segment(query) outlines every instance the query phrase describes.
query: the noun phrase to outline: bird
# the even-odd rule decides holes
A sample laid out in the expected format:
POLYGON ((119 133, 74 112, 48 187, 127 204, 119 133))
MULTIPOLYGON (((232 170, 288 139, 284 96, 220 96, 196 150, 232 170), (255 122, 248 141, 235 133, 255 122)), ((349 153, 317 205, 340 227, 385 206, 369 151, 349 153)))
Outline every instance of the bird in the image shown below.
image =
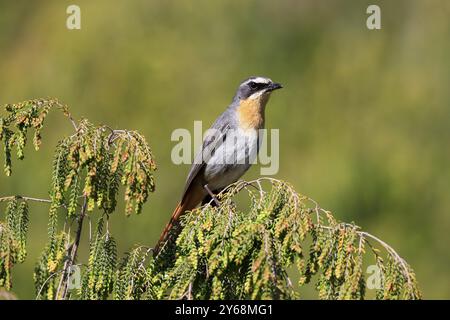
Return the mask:
POLYGON ((154 256, 158 255, 163 245, 167 242, 172 228, 178 224, 181 216, 187 211, 194 210, 199 204, 212 203, 219 205, 216 195, 226 187, 235 182, 249 169, 256 157, 262 141, 259 134, 259 130, 264 128, 265 120, 265 107, 273 91, 283 88, 282 84, 272 81, 269 77, 253 76, 241 82, 230 104, 205 133, 201 148, 195 157, 187 177, 181 199, 173 212, 158 241, 154 248, 154 256))

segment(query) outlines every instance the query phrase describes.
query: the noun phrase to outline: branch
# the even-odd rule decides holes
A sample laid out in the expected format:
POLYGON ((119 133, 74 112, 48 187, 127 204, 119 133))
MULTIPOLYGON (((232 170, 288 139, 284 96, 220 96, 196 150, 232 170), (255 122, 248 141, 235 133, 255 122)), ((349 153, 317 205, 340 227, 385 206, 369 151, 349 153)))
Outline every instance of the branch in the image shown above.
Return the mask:
POLYGON ((214 199, 207 204, 183 216, 181 233, 172 235, 177 241, 168 241, 155 259, 163 266, 155 272, 163 274, 162 288, 169 291, 169 298, 187 297, 190 291, 207 299, 234 299, 244 297, 252 299, 277 298, 296 298, 299 292, 293 287, 288 275, 291 266, 295 264, 299 277, 299 287, 310 282, 314 276, 318 276, 316 287, 321 299, 363 299, 365 292, 363 262, 365 256, 364 243, 370 248, 367 256, 374 256, 380 265, 381 288, 376 288, 377 298, 390 299, 420 299, 421 295, 414 272, 404 259, 389 245, 377 237, 361 229, 352 223, 340 222, 328 211, 323 209, 312 199, 296 192, 290 184, 276 179, 266 177, 251 181, 238 181, 216 195, 220 202, 220 206, 212 206, 214 199), (234 203, 236 196, 243 191, 248 195, 250 206, 247 212, 234 203), (377 247, 389 258, 384 262, 377 247), (243 272, 242 277, 236 277, 236 267, 243 272), (272 185, 271 190, 264 190, 263 183, 272 185), (166 259, 173 259, 173 264, 163 265, 166 259), (193 289, 189 288, 189 283, 194 283, 193 289), (305 245, 310 246, 306 252, 305 245))
POLYGON ((76 131, 78 131, 78 127, 76 121, 68 110, 68 106, 65 104, 59 103, 61 102, 57 99, 53 99, 53 101, 58 108, 61 109, 61 110, 67 118, 68 118, 75 130, 76 131))
MULTIPOLYGON (((17 199, 21 199, 27 201, 32 201, 40 203, 46 203, 50 204, 53 202, 49 199, 46 199, 30 197, 18 195, 16 196, 10 196, 2 197, 0 198, 0 202, 4 202, 12 200, 16 198, 17 199)), ((66 209, 67 209, 67 205, 63 203, 58 207, 62 207, 66 209)))
POLYGON ((16 196, 10 196, 2 197, 0 198, 0 202, 4 202, 9 201, 15 199, 22 199, 28 201, 33 201, 43 203, 52 203, 52 201, 48 199, 43 199, 39 198, 27 197, 18 195, 16 196))
POLYGON ((71 267, 72 267, 76 257, 80 242, 83 222, 85 216, 87 205, 87 199, 88 198, 84 197, 84 202, 79 216, 78 217, 78 227, 75 240, 72 246, 69 248, 70 252, 69 258, 66 261, 62 270, 63 274, 60 281, 57 292, 56 297, 62 299, 62 300, 66 299, 68 287, 68 279, 69 281, 71 267))

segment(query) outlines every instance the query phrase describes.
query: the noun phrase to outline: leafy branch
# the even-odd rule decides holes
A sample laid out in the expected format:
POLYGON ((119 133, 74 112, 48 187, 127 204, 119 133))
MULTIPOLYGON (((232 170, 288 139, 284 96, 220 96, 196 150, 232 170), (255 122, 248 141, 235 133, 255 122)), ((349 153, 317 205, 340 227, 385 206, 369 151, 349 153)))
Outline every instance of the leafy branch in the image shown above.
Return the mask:
POLYGON ((388 244, 353 224, 337 221, 331 212, 323 209, 313 200, 296 192, 288 183, 270 178, 261 178, 250 182, 240 181, 231 185, 217 196, 221 205, 207 204, 184 215, 178 235, 173 234, 157 256, 153 257, 151 247, 138 246, 119 260, 116 241, 109 229, 109 217, 116 209, 120 185, 124 187, 125 215, 139 214, 150 193, 154 191, 153 172, 156 168, 150 148, 142 135, 135 131, 113 129, 107 126, 97 126, 84 119, 77 121, 70 114, 67 107, 55 99, 37 99, 6 106, 7 117, 0 117, 0 139, 4 146, 6 176, 11 174, 12 150, 16 148, 17 158, 23 159, 29 129, 34 131, 33 145, 38 149, 41 142, 41 130, 48 112, 53 109, 61 110, 73 127, 74 133, 60 140, 55 150, 49 199, 20 196, 0 197, 0 204, 6 203, 5 218, 0 223, 0 287, 10 290, 12 286, 11 268, 16 264, 23 262, 26 256, 26 243, 28 228, 28 201, 49 205, 48 241, 35 267, 34 278, 38 299, 164 299, 296 299, 302 297, 302 289, 309 284, 314 285, 320 299, 366 299, 368 279, 363 271, 366 265, 373 264, 378 269, 375 297, 379 299, 417 299, 421 297, 414 272, 404 259, 388 244), (97 226, 84 242, 81 236, 86 217, 90 223, 95 214, 99 217, 97 226), (75 265, 83 267, 80 286, 75 290, 69 286, 75 265), (89 247, 89 258, 84 264, 77 261, 78 248, 86 242, 89 247), (75 221, 75 230, 70 230, 75 221))
MULTIPOLYGON (((48 243, 35 270, 35 280, 37 288, 48 298, 66 298, 68 274, 75 260, 80 241, 83 220, 86 214, 97 208, 106 216, 115 211, 119 186, 123 185, 125 189, 126 214, 140 213, 150 193, 154 191, 153 172, 156 168, 150 148, 142 135, 135 131, 121 130, 114 130, 106 126, 95 126, 86 120, 75 121, 69 112, 67 106, 62 104, 56 99, 33 99, 25 102, 4 106, 8 116, 0 118, 0 140, 4 141, 5 173, 9 176, 12 168, 11 151, 15 146, 19 160, 24 158, 24 148, 27 142, 28 129, 34 129, 33 143, 37 151, 41 143, 41 131, 44 121, 50 110, 55 109, 61 110, 75 129, 75 133, 61 140, 57 146, 53 163, 52 180, 50 191, 50 200, 22 197, 10 197, 2 198, 3 202, 9 200, 11 207, 19 198, 25 203, 30 200, 49 203, 50 207, 49 212, 48 243), (71 225, 71 221, 78 220, 78 225, 73 242, 69 231, 64 230, 58 231, 59 208, 66 208, 65 220, 67 225, 71 225), (63 267, 62 276, 57 287, 55 273, 63 267)), ((12 239, 2 241, 4 256, 1 267, 5 269, 5 281, 10 288, 9 270, 16 260, 11 254, 12 239)))
POLYGON ((161 280, 160 298, 169 291, 169 297, 175 299, 190 296, 197 299, 291 299, 300 297, 301 287, 317 278, 316 288, 321 299, 361 299, 365 297, 365 284, 367 280, 364 276, 363 267, 364 257, 371 254, 379 269, 380 283, 375 296, 381 299, 419 299, 420 295, 414 272, 395 250, 383 241, 352 224, 338 222, 329 211, 324 210, 313 200, 296 192, 288 183, 270 178, 261 178, 250 182, 240 181, 230 186, 218 196, 222 205, 218 207, 209 204, 185 216, 182 230, 175 242, 167 244, 162 253, 156 258, 155 266, 161 280), (234 200, 237 194, 247 194, 250 204, 248 210, 239 210, 234 200), (291 276, 298 279, 295 287, 291 276), (383 254, 377 247, 384 249, 383 254), (291 270, 294 265, 297 272, 291 270))

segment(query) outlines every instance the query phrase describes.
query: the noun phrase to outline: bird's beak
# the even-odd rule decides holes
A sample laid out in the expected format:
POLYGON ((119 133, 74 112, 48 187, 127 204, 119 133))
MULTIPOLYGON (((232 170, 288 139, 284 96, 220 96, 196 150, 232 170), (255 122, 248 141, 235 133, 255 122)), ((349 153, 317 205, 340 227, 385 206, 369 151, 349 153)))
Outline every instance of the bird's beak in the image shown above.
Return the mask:
POLYGON ((283 88, 283 86, 279 83, 274 83, 276 82, 272 83, 271 83, 268 88, 269 91, 272 91, 277 90, 283 88))

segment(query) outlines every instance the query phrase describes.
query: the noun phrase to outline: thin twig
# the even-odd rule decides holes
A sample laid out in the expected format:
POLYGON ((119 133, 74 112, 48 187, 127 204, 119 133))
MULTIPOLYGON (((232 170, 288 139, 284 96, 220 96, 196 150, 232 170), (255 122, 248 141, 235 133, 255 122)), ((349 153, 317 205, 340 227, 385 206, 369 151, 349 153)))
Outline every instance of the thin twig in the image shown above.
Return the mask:
MULTIPOLYGON (((29 197, 17 195, 18 196, 10 196, 2 197, 0 198, 0 202, 4 202, 12 200, 16 198, 17 199, 19 199, 27 201, 32 201, 40 203, 46 203, 51 204, 52 202, 53 201, 49 199, 45 199, 39 198, 29 197)), ((63 203, 59 206, 67 209, 67 205, 63 203)))
POLYGON ((27 197, 18 195, 16 196, 12 196, 2 197, 0 198, 0 202, 2 202, 7 201, 15 199, 13 198, 22 199, 28 201, 32 201, 44 203, 52 203, 52 201, 48 199, 43 199, 39 198, 27 197))
POLYGON ((87 199, 88 198, 84 197, 84 202, 79 216, 78 217, 78 227, 75 240, 71 248, 69 258, 66 262, 63 269, 64 274, 61 279, 58 289, 56 297, 58 298, 65 299, 67 295, 68 287, 68 279, 70 274, 70 270, 75 260, 79 246, 80 240, 81 240, 81 236, 83 221, 85 216, 87 205, 87 199), (61 291, 61 296, 59 295, 61 291))
POLYGON ((63 113, 69 120, 76 131, 78 131, 78 127, 76 122, 74 118, 73 118, 71 114, 68 110, 68 106, 66 104, 62 104, 58 99, 51 99, 54 101, 52 101, 63 113))

